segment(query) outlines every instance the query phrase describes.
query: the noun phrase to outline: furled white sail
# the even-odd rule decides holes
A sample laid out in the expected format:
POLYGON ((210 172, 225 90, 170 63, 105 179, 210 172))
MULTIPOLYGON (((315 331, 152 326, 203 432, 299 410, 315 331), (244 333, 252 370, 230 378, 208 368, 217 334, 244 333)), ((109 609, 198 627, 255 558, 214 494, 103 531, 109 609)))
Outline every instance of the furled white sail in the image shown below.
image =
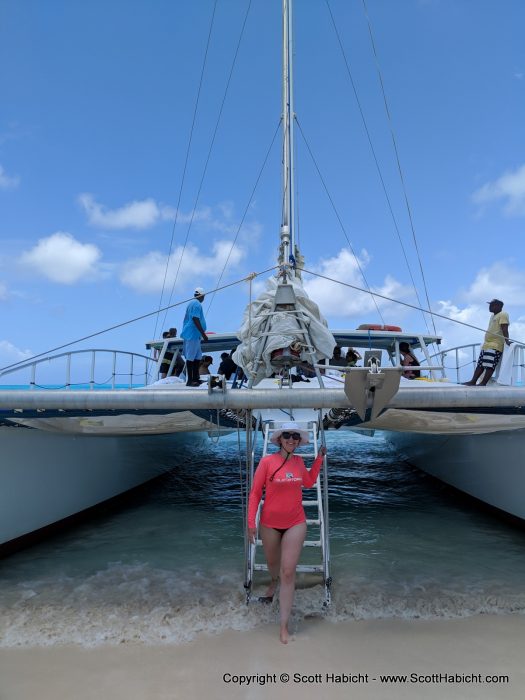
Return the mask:
POLYGON ((256 381, 275 372, 275 367, 271 364, 272 353, 277 350, 291 347, 297 348, 302 361, 311 363, 312 359, 316 362, 326 358, 331 358, 336 342, 317 306, 308 296, 300 280, 296 277, 292 277, 286 282, 292 286, 295 299, 294 308, 284 309, 274 303, 279 282, 277 278, 273 277, 267 281, 267 289, 246 308, 238 335, 241 342, 233 356, 234 361, 244 369, 248 376, 255 376, 256 381), (313 347, 307 345, 301 325, 307 330, 313 347), (261 363, 256 367, 258 354, 261 353, 261 363))

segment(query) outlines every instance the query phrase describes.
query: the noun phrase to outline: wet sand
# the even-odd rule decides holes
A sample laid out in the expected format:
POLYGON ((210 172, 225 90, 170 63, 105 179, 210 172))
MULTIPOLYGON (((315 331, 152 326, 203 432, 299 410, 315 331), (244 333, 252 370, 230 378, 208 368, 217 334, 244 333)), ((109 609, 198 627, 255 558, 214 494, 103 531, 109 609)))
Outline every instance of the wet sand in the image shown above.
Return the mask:
POLYGON ((73 646, 23 649, 0 649, 0 700, 92 700, 100 698, 119 700, 169 700, 183 698, 257 699, 262 698, 317 698, 387 699, 405 698, 506 700, 525 696, 525 615, 487 616, 451 620, 375 620, 332 623, 322 619, 310 619, 300 623, 291 642, 285 646, 278 641, 278 626, 268 625, 249 631, 223 633, 216 636, 200 636, 189 644, 157 647, 129 644, 88 649, 73 646), (407 675, 407 680, 382 680, 381 675, 407 675), (508 676, 508 680, 492 678, 486 676, 508 676))

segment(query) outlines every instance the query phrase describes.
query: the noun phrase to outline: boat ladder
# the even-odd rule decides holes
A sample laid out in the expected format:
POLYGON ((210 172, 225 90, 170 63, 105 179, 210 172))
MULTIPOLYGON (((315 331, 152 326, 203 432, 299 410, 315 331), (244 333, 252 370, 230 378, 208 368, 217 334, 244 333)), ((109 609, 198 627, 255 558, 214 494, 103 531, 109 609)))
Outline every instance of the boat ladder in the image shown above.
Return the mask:
MULTIPOLYGON (((309 533, 312 529, 314 534, 312 539, 307 536, 303 546, 303 554, 296 570, 298 573, 313 574, 320 574, 323 578, 325 598, 323 605, 328 606, 331 601, 331 587, 329 537, 327 475, 327 459, 325 455, 322 471, 312 489, 304 489, 302 502, 307 518, 306 522, 309 527, 309 533), (321 555, 316 557, 317 561, 312 562, 305 550, 312 550, 321 555), (315 496, 306 495, 315 491, 315 496)), ((249 544, 246 548, 245 577, 246 601, 247 605, 251 598, 254 573, 260 571, 268 571, 267 563, 257 560, 257 555, 262 552, 262 542, 259 536, 259 521, 264 498, 260 503, 256 518, 257 532, 255 544, 249 544)), ((300 456, 309 461, 317 457, 320 444, 323 434, 323 428, 319 433, 317 421, 307 422, 297 422, 301 429, 308 431, 309 435, 309 446, 313 446, 313 451, 305 453, 301 452, 300 456)), ((274 431, 280 429, 282 422, 272 421, 264 425, 263 457, 267 455, 270 439, 274 431)), ((253 459, 252 468, 249 472, 249 492, 253 481, 253 459)))

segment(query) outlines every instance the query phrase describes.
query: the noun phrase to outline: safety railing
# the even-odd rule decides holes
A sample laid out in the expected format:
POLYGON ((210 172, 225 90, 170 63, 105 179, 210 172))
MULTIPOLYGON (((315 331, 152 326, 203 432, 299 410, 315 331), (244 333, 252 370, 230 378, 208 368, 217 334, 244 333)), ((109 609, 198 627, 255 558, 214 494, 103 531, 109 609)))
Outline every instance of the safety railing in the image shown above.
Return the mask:
MULTIPOLYGON (((481 343, 473 343, 442 350, 432 355, 430 359, 439 358, 438 362, 442 364, 449 380, 459 383, 470 380, 477 363, 481 347, 481 343)), ((519 386, 525 384, 525 344, 513 342, 506 352, 512 352, 512 368, 509 374, 509 384, 519 386)), ((493 378, 497 381, 502 366, 500 361, 493 378)))
POLYGON ((87 389, 92 390, 98 387, 115 389, 128 388, 145 385, 156 364, 156 360, 149 356, 125 351, 102 349, 90 349, 73 351, 45 357, 19 364, 15 367, 0 372, 0 382, 5 383, 6 377, 17 378, 17 384, 28 385, 30 389, 42 388, 51 389, 87 389), (60 383, 56 381, 60 371, 63 371, 64 382, 60 383), (28 376, 26 372, 30 373, 28 381, 21 380, 28 376), (66 365, 59 369, 60 364, 66 365))

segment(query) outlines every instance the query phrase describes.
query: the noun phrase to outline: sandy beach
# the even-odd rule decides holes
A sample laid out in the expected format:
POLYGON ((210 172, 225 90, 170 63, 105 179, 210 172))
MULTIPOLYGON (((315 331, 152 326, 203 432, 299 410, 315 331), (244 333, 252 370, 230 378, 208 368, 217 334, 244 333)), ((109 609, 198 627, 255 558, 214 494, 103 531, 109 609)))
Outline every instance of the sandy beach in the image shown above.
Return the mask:
POLYGON ((525 615, 487 616, 451 620, 379 620, 332 623, 318 618, 300 622, 291 644, 284 646, 277 641, 277 625, 268 625, 246 632, 228 632, 213 636, 201 636, 189 644, 154 647, 128 644, 90 649, 63 647, 0 650, 0 700, 46 700, 112 698, 116 700, 168 700, 181 698, 320 698, 483 698, 492 699, 523 698, 525 683, 523 653, 525 634, 525 615), (406 680, 381 677, 407 675, 406 680))

